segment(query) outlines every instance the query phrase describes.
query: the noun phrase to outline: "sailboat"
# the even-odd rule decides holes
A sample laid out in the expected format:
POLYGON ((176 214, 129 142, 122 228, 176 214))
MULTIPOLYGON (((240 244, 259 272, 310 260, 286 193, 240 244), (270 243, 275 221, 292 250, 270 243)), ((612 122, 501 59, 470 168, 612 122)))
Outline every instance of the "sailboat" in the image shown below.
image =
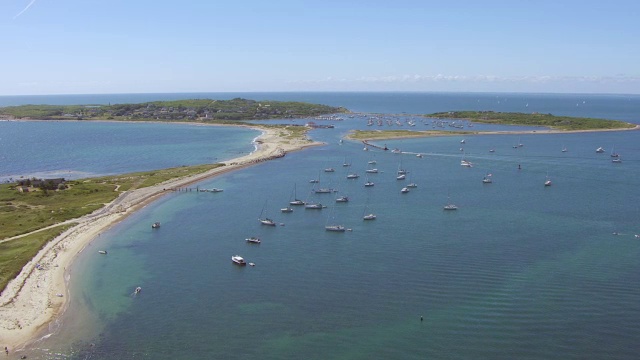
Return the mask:
POLYGON ((367 175, 366 180, 366 181, 364 185, 366 187, 370 187, 374 186, 374 182, 370 181, 367 175))
POLYGON ((273 226, 277 225, 276 224, 275 221, 267 217, 266 210, 267 201, 265 201, 265 205, 262 210, 260 215, 259 220, 262 225, 273 226))
POLYGON ((336 224, 330 225, 329 223, 329 219, 332 218, 333 218, 333 208, 332 211, 330 215, 327 219, 327 224, 325 225, 325 229, 326 231, 339 232, 343 232, 347 229, 342 225, 336 224))
POLYGON ((609 155, 613 158, 618 158, 619 156, 619 155, 616 151, 615 153, 615 149, 616 148, 612 147, 611 155, 609 155))
POLYGON ((364 209, 363 214, 363 220, 375 220, 377 216, 375 214, 371 213, 367 213, 368 211, 369 203, 369 199, 367 199, 367 203, 364 209))
POLYGON ((545 184, 544 182, 544 185, 545 187, 553 185, 552 184, 552 183, 547 173, 545 184))
POLYGON ((567 152, 568 151, 566 147, 563 145, 562 148, 561 152, 567 152))
POLYGON ((442 208, 445 210, 456 210, 458 209, 456 205, 451 203, 450 201, 450 197, 448 194, 448 203, 442 208))
POLYGON ((348 167, 352 165, 351 164, 347 162, 346 156, 345 158, 342 166, 344 167, 348 167))
POLYGON ((297 198, 296 189, 296 185, 294 182, 294 188, 292 197, 289 202, 290 205, 298 206, 306 204, 305 203, 305 202, 297 198))

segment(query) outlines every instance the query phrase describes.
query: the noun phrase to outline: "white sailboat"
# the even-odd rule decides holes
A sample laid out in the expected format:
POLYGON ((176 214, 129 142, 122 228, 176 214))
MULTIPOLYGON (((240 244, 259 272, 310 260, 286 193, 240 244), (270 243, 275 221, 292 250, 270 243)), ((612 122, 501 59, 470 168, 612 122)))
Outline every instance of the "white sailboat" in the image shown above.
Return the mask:
POLYGON ((329 220, 334 221, 333 217, 333 208, 330 214, 327 219, 327 224, 326 222, 325 229, 326 231, 339 232, 343 232, 347 229, 342 225, 338 224, 329 224, 329 220))
POLYGON ((294 182, 294 188, 292 196, 289 202, 290 205, 298 206, 306 204, 305 203, 305 202, 297 198, 296 189, 296 185, 294 182))
POLYGON ((363 213, 363 220, 367 221, 368 220, 374 220, 378 217, 373 213, 369 213, 368 211, 369 205, 369 199, 367 199, 367 203, 365 206, 363 213))
POLYGON ((455 204, 451 203, 449 194, 448 196, 448 203, 442 208, 445 210, 449 211, 453 210, 457 210, 458 208, 455 204))
POLYGON ((275 226, 276 224, 274 220, 270 219, 267 215, 266 207, 267 203, 267 201, 265 201, 265 204, 261 212, 259 219, 258 219, 261 224, 264 225, 271 226, 275 226))
POLYGON ((547 187, 552 185, 552 183, 547 173, 546 179, 544 183, 544 186, 547 187))

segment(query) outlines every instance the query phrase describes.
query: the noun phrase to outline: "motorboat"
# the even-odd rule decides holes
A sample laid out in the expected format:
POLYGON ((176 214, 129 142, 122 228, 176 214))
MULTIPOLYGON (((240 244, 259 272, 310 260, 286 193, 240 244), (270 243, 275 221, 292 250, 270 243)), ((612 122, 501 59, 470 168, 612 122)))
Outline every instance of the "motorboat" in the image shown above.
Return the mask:
POLYGON ((328 188, 320 188, 313 191, 316 193, 331 193, 335 191, 334 189, 328 188))
POLYGON ((366 181, 368 182, 365 182, 364 186, 366 187, 370 187, 374 186, 374 182, 370 181, 366 181))
POLYGON ((293 212, 293 208, 289 207, 284 207, 286 208, 280 208, 281 212, 285 213, 289 213, 293 212))
POLYGON ((304 205, 305 203, 304 201, 297 199, 295 199, 291 201, 288 203, 291 205, 299 206, 300 205, 304 205))
POLYGON ((376 219, 376 215, 374 214, 368 214, 363 216, 363 220, 374 220, 376 219))
POLYGON ((241 266, 245 266, 246 264, 245 260, 240 256, 239 255, 235 255, 231 257, 232 262, 236 264, 241 266))
POLYGON ((337 198, 336 197, 336 202, 348 202, 349 200, 348 196, 341 196, 337 198))
POLYGON ((209 191, 216 193, 214 192, 222 192, 225 190, 218 188, 213 188, 209 191))
POLYGON ((142 288, 138 286, 138 287, 135 288, 134 293, 135 294, 139 294, 141 292, 142 288))
POLYGON ((409 188, 405 187, 403 187, 400 192, 403 193, 407 193, 409 192, 409 188))
POLYGON ((335 169, 331 168, 326 168, 325 167, 324 172, 335 172, 335 169))
POLYGON ((308 203, 306 204, 305 205, 305 209, 322 209, 323 207, 324 206, 320 203, 308 203))
POLYGON ((161 222, 154 222, 151 227, 154 229, 159 228, 161 224, 159 223, 161 222))
POLYGON ((457 206, 453 204, 448 204, 446 205, 445 205, 443 209, 446 210, 457 210, 457 206))
POLYGON ((98 253, 101 254, 107 254, 107 251, 105 250, 99 250, 98 253))
POLYGON ((622 159, 618 157, 613 159, 612 158, 612 163, 621 163, 622 161, 622 159))
POLYGON ((402 174, 398 176, 395 178, 398 180, 403 180, 407 177, 406 176, 405 174, 402 174))
POLYGON ((603 149, 605 148, 599 147, 596 149, 596 153, 604 153, 605 150, 603 149))
POLYGON ((378 169, 377 168, 373 168, 371 169, 367 169, 366 172, 369 173, 378 173, 378 169))
POLYGON ((349 179, 355 179, 359 178, 359 175, 355 173, 350 173, 352 174, 348 174, 346 178, 349 179))
POLYGON ((417 188, 418 185, 417 184, 412 182, 412 183, 406 185, 407 188, 417 188))
POLYGON ((258 244, 262 242, 261 241, 259 237, 251 236, 253 237, 245 238, 246 242, 250 243, 254 243, 258 244))
POLYGON ((326 231, 340 232, 344 232, 346 230, 344 226, 342 225, 326 225, 325 228, 326 231))

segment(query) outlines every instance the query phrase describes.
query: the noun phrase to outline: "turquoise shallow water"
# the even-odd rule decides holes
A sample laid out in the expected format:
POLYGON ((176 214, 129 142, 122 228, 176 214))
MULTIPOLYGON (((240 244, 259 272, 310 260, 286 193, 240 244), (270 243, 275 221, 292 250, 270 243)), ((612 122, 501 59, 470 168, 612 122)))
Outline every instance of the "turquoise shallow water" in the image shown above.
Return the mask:
POLYGON ((174 193, 139 211, 91 243, 72 268, 71 306, 56 334, 30 348, 30 357, 89 359, 169 359, 224 358, 311 359, 538 358, 635 358, 640 332, 636 325, 640 317, 639 267, 640 241, 633 234, 640 234, 637 179, 640 174, 638 132, 505 136, 484 135, 465 138, 464 152, 460 151, 462 136, 386 141, 387 145, 408 152, 402 155, 379 151, 364 151, 361 143, 346 141, 339 146, 340 129, 314 131, 311 135, 327 144, 203 182, 200 186, 225 188, 221 193, 174 193), (298 209, 288 215, 278 212, 291 198, 294 184, 299 198, 328 205, 321 211, 298 209), (336 194, 313 194, 308 180, 320 176, 321 185, 335 187, 352 199, 348 204, 335 204, 336 194), (408 170, 410 179, 419 185, 406 195, 399 192, 408 181, 395 180, 399 165, 408 170), (370 175, 376 186, 364 188, 364 171, 372 159, 381 173, 370 175), (264 227, 256 220, 263 209, 282 226, 264 227), (240 254, 257 266, 241 268, 230 263, 231 255, 240 254), (328 233, 323 226, 337 221, 353 231, 328 233), (608 153, 612 146, 623 156, 623 164, 613 164, 608 153), (261 245, 248 245, 243 239, 253 235, 262 237, 261 245), (365 209, 378 215, 374 222, 361 221, 365 209), (448 199, 460 208, 454 212, 442 211, 448 199), (459 165, 463 157, 475 165, 469 169, 459 165), (492 173, 493 184, 481 183, 486 173, 492 173), (361 174, 358 180, 346 180, 349 171, 361 174), (156 220, 163 226, 155 232, 149 226, 156 220), (554 182, 550 188, 542 186, 547 176, 554 182), (607 153, 595 154, 597 146, 605 146, 607 153), (144 289, 138 296, 131 295, 137 285, 144 289), (97 249, 108 249, 108 256, 98 256, 97 249), (330 166, 337 170, 332 174, 321 170, 330 166), (409 153, 425 153, 423 159, 409 153))

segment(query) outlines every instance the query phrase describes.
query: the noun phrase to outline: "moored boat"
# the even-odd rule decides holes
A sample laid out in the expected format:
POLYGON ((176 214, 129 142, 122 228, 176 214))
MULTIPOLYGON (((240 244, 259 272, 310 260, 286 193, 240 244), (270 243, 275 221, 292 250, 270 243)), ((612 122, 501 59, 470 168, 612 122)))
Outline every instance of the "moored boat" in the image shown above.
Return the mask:
POLYGON ((246 265, 246 263, 244 259, 240 256, 239 255, 235 255, 231 257, 232 262, 235 264, 242 266, 246 265))
POLYGON ((250 243, 254 243, 258 244, 261 243, 261 239, 259 237, 251 236, 253 237, 245 238, 246 242, 250 243))
POLYGON ((344 226, 340 225, 326 225, 325 228, 326 231, 340 232, 344 232, 346 230, 344 226))
POLYGON ((159 228, 160 226, 160 222, 154 222, 151 227, 154 229, 159 228))

